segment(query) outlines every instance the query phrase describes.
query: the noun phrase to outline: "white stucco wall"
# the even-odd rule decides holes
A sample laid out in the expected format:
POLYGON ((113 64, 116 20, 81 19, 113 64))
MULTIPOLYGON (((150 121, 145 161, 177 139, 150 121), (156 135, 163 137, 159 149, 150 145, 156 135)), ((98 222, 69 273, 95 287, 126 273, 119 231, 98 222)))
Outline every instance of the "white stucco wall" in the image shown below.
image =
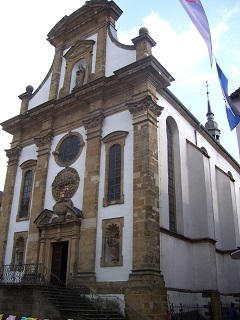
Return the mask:
MULTIPOLYGON (((11 212, 9 228, 7 243, 5 261, 4 263, 8 265, 9 264, 11 263, 13 243, 14 237, 14 233, 28 231, 29 225, 29 220, 21 221, 16 221, 17 216, 19 207, 19 202, 21 189, 22 177, 22 170, 19 166, 17 171, 15 184, 14 188, 14 192, 12 205, 11 212)), ((32 145, 22 149, 21 152, 19 160, 19 165, 26 161, 32 159, 36 160, 37 158, 37 149, 36 145, 32 145)), ((34 180, 33 183, 34 185, 34 180)))
POLYGON ((133 218, 132 214, 133 210, 133 183, 132 185, 133 177, 133 140, 132 117, 128 110, 106 118, 104 121, 102 137, 104 137, 112 132, 121 130, 129 132, 126 138, 124 150, 124 181, 123 185, 124 199, 124 203, 122 204, 103 207, 105 172, 105 164, 106 158, 105 145, 102 143, 101 152, 100 178, 99 193, 99 207, 97 229, 97 234, 96 263, 96 271, 97 281, 122 281, 127 280, 132 268, 132 242, 133 218), (124 218, 122 251, 123 259, 123 266, 109 267, 101 267, 100 262, 102 247, 102 219, 118 218, 119 216, 124 218))
MULTIPOLYGON (((159 118, 159 167, 160 189, 160 225, 169 230, 168 198, 167 149, 166 126, 166 119, 170 116, 176 121, 179 132, 180 152, 181 184, 183 201, 180 210, 183 215, 183 228, 177 227, 177 232, 186 237, 186 240, 166 234, 161 234, 160 247, 161 245, 161 269, 167 287, 192 290, 218 289, 222 292, 229 292, 237 286, 233 282, 233 273, 236 274, 235 282, 239 283, 239 262, 232 261, 229 255, 217 253, 214 244, 205 242, 194 242, 188 241, 197 237, 196 228, 202 225, 202 211, 204 207, 207 215, 207 220, 205 220, 208 230, 208 236, 217 241, 216 248, 222 250, 227 249, 221 243, 221 237, 225 228, 227 217, 225 223, 220 223, 219 210, 219 201, 217 193, 219 180, 216 176, 216 167, 227 174, 228 170, 232 173, 234 182, 226 176, 228 183, 228 196, 230 195, 226 201, 232 209, 232 215, 230 224, 234 226, 229 237, 236 238, 235 242, 231 241, 233 250, 235 249, 234 245, 240 244, 239 237, 240 205, 239 193, 240 183, 239 174, 232 166, 201 134, 201 132, 195 130, 187 120, 172 106, 165 99, 159 95, 158 104, 165 108, 159 118), (200 197, 205 203, 199 205, 198 213, 194 213, 194 218, 195 228, 192 224, 193 213, 190 205, 194 191, 189 187, 189 162, 187 148, 188 144, 188 140, 198 148, 204 147, 208 151, 209 158, 204 156, 202 165, 205 173, 205 178, 201 182, 205 185, 204 192, 200 197)), ((177 220, 179 217, 179 208, 177 208, 177 220)), ((203 237, 200 230, 198 237, 203 237)), ((221 197, 226 196, 222 192, 221 197)), ((197 198, 199 194, 194 194, 197 198)), ((176 193, 180 192, 176 189, 176 193)))
MULTIPOLYGON (((52 195, 52 184, 57 174, 65 168, 61 167, 56 164, 54 157, 51 153, 55 150, 58 143, 63 136, 67 134, 67 131, 66 133, 54 137, 52 141, 49 164, 46 188, 47 191, 45 196, 44 207, 46 209, 52 210, 53 206, 56 202, 52 195)), ((81 210, 82 210, 83 197, 84 177, 85 172, 86 150, 86 138, 85 131, 84 127, 82 127, 72 131, 73 132, 77 132, 81 134, 85 143, 81 154, 79 157, 70 167, 76 169, 80 177, 80 181, 78 189, 72 198, 74 206, 81 210)))
POLYGON ((49 76, 43 84, 42 87, 38 89, 38 91, 32 98, 29 102, 28 109, 29 110, 47 101, 48 101, 49 94, 51 82, 52 74, 51 72, 49 76))
POLYGON ((136 61, 136 50, 122 48, 118 47, 115 43, 113 43, 108 35, 107 37, 106 54, 105 76, 109 77, 109 76, 113 75, 114 71, 115 71, 127 65, 136 61))
MULTIPOLYGON (((28 109, 29 110, 48 101, 50 89, 52 74, 51 72, 50 74, 44 83, 41 84, 43 85, 39 87, 37 92, 32 98, 29 102, 28 109)), ((91 72, 93 73, 95 72, 96 62, 97 39, 98 38, 97 34, 95 34, 85 40, 94 40, 95 42, 94 47, 93 45, 92 60, 92 68, 91 72)), ((61 69, 59 86, 58 90, 60 91, 60 90, 63 86, 64 79, 66 67, 66 60, 63 56, 62 60, 62 64, 61 69)), ((68 49, 64 50, 63 55, 64 56, 70 48, 66 48, 68 49)), ((74 86, 72 82, 71 86, 70 91, 74 86)))

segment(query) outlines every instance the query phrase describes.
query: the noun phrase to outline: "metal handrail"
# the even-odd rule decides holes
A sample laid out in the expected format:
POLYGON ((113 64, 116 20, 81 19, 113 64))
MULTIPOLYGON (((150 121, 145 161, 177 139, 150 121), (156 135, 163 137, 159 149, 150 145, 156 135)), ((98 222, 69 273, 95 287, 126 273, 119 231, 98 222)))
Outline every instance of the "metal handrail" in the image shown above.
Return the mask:
MULTIPOLYGON (((64 297, 64 292, 60 289, 66 288, 72 290, 74 294, 88 298, 91 302, 94 308, 100 312, 104 314, 104 311, 111 310, 119 314, 119 318, 123 316, 117 307, 116 307, 111 303, 86 286, 78 287, 67 287, 66 284, 47 268, 42 264, 29 264, 15 265, 2 265, 0 268, 0 285, 27 285, 44 286, 48 286, 57 289, 60 294, 64 297)), ((140 314, 117 296, 112 295, 111 297, 115 297, 135 314, 139 318, 143 320, 149 320, 149 318, 145 317, 140 314)))

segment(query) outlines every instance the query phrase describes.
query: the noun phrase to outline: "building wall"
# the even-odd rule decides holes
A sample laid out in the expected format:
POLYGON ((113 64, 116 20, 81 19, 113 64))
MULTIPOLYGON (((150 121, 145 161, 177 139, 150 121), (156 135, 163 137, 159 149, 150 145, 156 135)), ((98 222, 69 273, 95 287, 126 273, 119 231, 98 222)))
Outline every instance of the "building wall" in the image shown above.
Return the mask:
MULTIPOLYGON (((21 147, 20 158, 13 163, 17 168, 16 177, 8 176, 14 186, 13 194, 9 191, 6 197, 13 197, 8 206, 11 210, 7 238, 5 264, 11 264, 16 233, 28 233, 24 261, 47 262, 47 268, 51 267, 52 243, 64 240, 70 243, 67 277, 73 281, 87 275, 92 286, 95 281, 118 292, 116 283, 121 282, 132 294, 126 293, 125 298, 137 302, 136 297, 141 295, 138 305, 144 305, 144 298, 149 299, 149 290, 155 282, 151 297, 156 304, 165 303, 165 287, 172 303, 194 302, 203 304, 211 299, 200 297, 205 291, 218 292, 228 295, 239 294, 240 262, 231 260, 230 253, 239 245, 240 189, 239 166, 166 88, 173 79, 151 55, 151 48, 155 43, 146 32, 133 39, 134 46, 125 46, 114 40, 105 24, 98 24, 85 34, 77 35, 67 39, 63 46, 57 35, 51 39, 56 47, 54 62, 47 77, 31 97, 27 92, 22 96, 30 101, 23 101, 19 123, 15 120, 14 124, 5 123, 5 129, 14 133, 13 147, 21 147), (61 221, 51 229, 47 224, 37 225, 42 216, 46 217, 53 211, 57 200, 53 195, 53 184, 55 177, 65 168, 57 163, 54 153, 64 137, 73 132, 80 134, 84 142, 80 156, 69 166, 77 171, 80 179, 76 192, 71 198, 74 208, 83 214, 72 228, 71 222, 61 221), (124 132, 123 203, 108 204, 104 202, 106 181, 107 153, 106 137, 116 132, 124 132), (28 160, 37 160, 38 179, 33 184, 34 206, 30 206, 31 220, 17 220, 23 175, 22 164, 28 160), (119 221, 121 228, 121 244, 122 264, 102 264, 103 246, 103 231, 106 221, 119 221), (171 127, 173 140, 175 217, 176 231, 170 230, 169 223, 168 183, 167 124, 171 127), (75 88, 76 71, 81 60, 86 64, 87 59, 92 63, 81 87, 75 88), (32 125, 26 126, 23 118, 32 125), (50 238, 43 238, 47 232, 50 238)), ((154 309, 150 302, 146 310, 154 309)))
MULTIPOLYGON (((231 164, 219 154, 201 134, 167 101, 159 95, 159 104, 165 107, 159 119, 159 150, 160 184, 160 223, 162 230, 160 239, 161 249, 161 270, 164 276, 166 287, 170 289, 181 290, 185 289, 194 291, 203 290, 218 290, 225 293, 227 292, 238 293, 237 285, 231 282, 232 276, 230 270, 234 273, 234 277, 239 284, 239 261, 231 261, 230 252, 239 245, 239 215, 240 205, 239 192, 239 174, 231 164), (167 170, 167 153, 166 124, 170 117, 174 120, 177 127, 176 133, 179 138, 173 141, 181 147, 174 152, 177 157, 175 163, 176 177, 180 175, 181 179, 175 179, 177 233, 169 231, 168 195, 167 186, 168 177, 167 170), (182 197, 182 201, 178 201, 178 197, 182 197), (232 177, 227 174, 230 170, 232 177), (204 147, 204 151, 200 148, 204 147)), ((175 302, 180 303, 181 299, 176 300, 174 295, 175 302)))

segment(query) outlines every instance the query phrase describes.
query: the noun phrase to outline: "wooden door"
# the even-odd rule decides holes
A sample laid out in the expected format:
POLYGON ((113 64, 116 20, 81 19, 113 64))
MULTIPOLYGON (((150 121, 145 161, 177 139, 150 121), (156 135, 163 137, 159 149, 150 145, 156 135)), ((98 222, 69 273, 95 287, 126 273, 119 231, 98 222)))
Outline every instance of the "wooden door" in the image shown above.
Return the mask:
POLYGON ((51 270, 52 274, 51 279, 51 283, 54 285, 62 285, 62 283, 66 284, 67 267, 68 253, 68 242, 59 242, 57 243, 53 243, 52 246, 52 265, 51 270), (57 280, 60 279, 61 281, 57 280))

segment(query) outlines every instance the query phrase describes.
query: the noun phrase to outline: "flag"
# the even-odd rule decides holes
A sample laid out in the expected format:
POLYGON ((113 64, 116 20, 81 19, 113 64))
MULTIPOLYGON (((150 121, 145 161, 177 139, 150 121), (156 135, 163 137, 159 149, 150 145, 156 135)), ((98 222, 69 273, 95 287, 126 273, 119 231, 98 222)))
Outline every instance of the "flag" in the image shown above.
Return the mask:
POLYGON ((212 65, 212 45, 210 29, 209 27, 208 20, 203 7, 200 0, 179 0, 182 5, 190 18, 204 40, 207 46, 209 54, 210 61, 211 67, 212 65))
POLYGON ((216 66, 218 74, 219 80, 221 87, 223 95, 225 102, 226 112, 230 128, 232 130, 237 126, 240 121, 240 113, 228 95, 228 81, 226 77, 221 69, 217 63, 216 61, 216 66))

